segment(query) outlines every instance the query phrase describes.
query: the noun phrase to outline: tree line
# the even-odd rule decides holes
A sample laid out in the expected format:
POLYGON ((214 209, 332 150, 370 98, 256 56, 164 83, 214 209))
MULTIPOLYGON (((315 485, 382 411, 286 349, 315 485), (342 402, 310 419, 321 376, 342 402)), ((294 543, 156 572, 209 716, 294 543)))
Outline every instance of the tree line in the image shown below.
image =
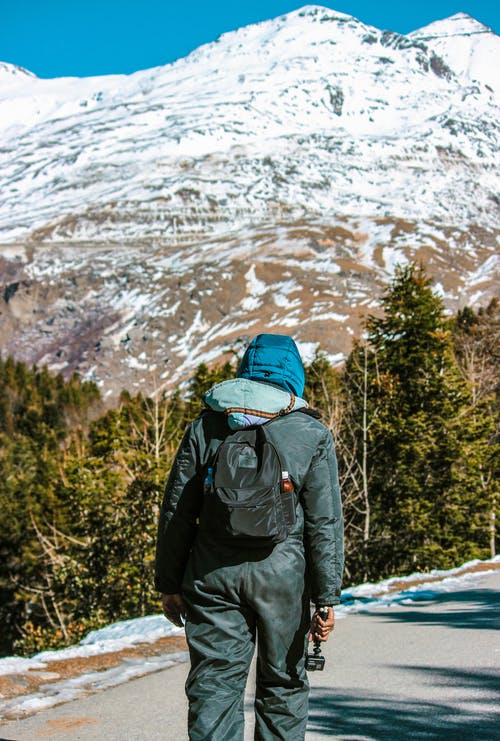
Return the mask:
MULTIPOLYGON (((335 438, 346 520, 346 584, 438 567, 447 568, 471 558, 486 558, 495 554, 499 446, 498 369, 499 311, 497 301, 478 311, 466 308, 450 319, 421 267, 412 265, 399 269, 381 301, 380 313, 365 320, 364 331, 342 368, 334 368, 320 353, 306 369, 306 398, 319 412, 335 438)), ((167 476, 180 439, 189 421, 202 411, 201 396, 212 384, 233 376, 236 368, 229 363, 210 369, 200 364, 185 394, 156 395, 152 398, 122 392, 117 408, 106 410, 96 385, 75 376, 69 380, 9 359, 0 360, 0 618, 2 625, 0 653, 27 653, 77 642, 86 632, 116 620, 158 612, 159 604, 152 577, 158 512, 167 476)))

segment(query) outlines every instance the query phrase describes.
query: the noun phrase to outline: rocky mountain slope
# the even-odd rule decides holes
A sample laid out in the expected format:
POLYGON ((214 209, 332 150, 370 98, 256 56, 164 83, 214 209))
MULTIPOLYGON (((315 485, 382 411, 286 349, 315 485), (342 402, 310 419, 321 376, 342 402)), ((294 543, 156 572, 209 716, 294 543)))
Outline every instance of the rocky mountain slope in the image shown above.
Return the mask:
POLYGON ((462 304, 485 304, 495 291, 498 233, 498 91, 499 39, 493 32, 462 13, 405 36, 372 28, 348 15, 309 5, 299 11, 227 34, 173 64, 124 76, 43 80, 13 65, 0 64, 0 264, 3 288, 0 310, 1 351, 31 362, 43 362, 66 373, 77 370, 99 382, 111 399, 122 386, 149 391, 186 379, 199 361, 219 358, 241 340, 263 329, 291 333, 300 340, 306 357, 319 345, 339 361, 360 329, 360 317, 372 310, 397 261, 422 260, 450 310, 462 304))

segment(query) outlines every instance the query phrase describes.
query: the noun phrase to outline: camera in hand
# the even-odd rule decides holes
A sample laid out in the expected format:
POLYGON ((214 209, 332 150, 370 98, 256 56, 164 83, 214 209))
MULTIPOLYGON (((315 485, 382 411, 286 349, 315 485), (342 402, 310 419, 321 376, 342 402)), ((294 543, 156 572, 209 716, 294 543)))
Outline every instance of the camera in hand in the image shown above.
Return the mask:
MULTIPOLYGON (((313 643, 313 653, 307 653, 306 658, 305 667, 307 671, 323 671, 325 664, 325 658, 321 653, 321 642, 315 639, 313 643)), ((326 620, 328 616, 328 608, 322 608, 318 611, 320 616, 324 620, 326 620)))
POLYGON ((305 667, 307 671, 323 671, 325 664, 325 657, 321 653, 321 649, 319 643, 319 641, 315 641, 315 645, 313 650, 313 654, 307 653, 306 658, 305 667))

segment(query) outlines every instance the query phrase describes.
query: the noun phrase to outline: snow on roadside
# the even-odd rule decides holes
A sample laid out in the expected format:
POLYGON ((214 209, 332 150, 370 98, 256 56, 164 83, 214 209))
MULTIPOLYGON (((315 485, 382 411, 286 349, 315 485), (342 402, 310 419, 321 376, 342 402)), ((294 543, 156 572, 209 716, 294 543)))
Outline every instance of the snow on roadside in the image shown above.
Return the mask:
POLYGON ((395 577, 376 583, 366 583, 345 590, 342 595, 341 605, 334 609, 337 617, 342 617, 350 614, 363 612, 369 609, 390 607, 400 605, 405 605, 417 602, 432 600, 440 594, 454 592, 468 587, 474 584, 483 576, 496 569, 500 563, 500 555, 484 561, 478 560, 473 560, 453 569, 447 570, 432 570, 426 573, 415 573, 405 577, 395 577), (488 570, 488 564, 493 568, 488 570), (478 565, 484 568, 478 569, 478 565))
MULTIPOLYGON (((120 684, 149 673, 165 669, 188 660, 187 651, 175 652, 166 652, 159 655, 137 656, 127 656, 119 661, 118 665, 105 669, 84 672, 55 681, 49 681, 39 686, 35 692, 16 696, 0 702, 0 718, 11 719, 22 717, 59 704, 74 700, 90 692, 94 692, 120 684)), ((50 669, 50 662, 88 658, 117 652, 144 643, 152 644, 161 638, 183 635, 183 629, 175 627, 161 615, 153 615, 142 618, 121 621, 91 632, 77 645, 54 651, 44 651, 30 658, 24 658, 15 656, 0 659, 0 675, 13 675, 26 674, 31 670, 50 669)), ((40 676, 45 675, 47 679, 53 679, 48 672, 41 672, 40 676)))
POLYGON ((183 634, 183 629, 175 627, 161 615, 150 616, 117 622, 98 630, 91 632, 77 645, 59 650, 41 652, 30 658, 25 658, 14 656, 0 659, 0 675, 5 674, 20 673, 30 669, 46 668, 48 662, 77 658, 83 658, 122 650, 140 643, 152 643, 161 638, 174 636, 183 634))
MULTIPOLYGON (((396 577, 376 583, 366 583, 345 590, 342 596, 342 603, 334 610, 338 618, 375 609, 432 600, 440 594, 454 592, 474 585, 486 574, 500 567, 500 556, 485 561, 473 560, 451 570, 434 570, 428 573, 416 573, 406 577, 396 577)), ((95 692, 174 665, 189 660, 187 651, 150 656, 126 657, 119 665, 103 670, 89 672, 42 685, 33 693, 19 696, 0 702, 0 717, 9 718, 20 717, 79 697, 88 692, 95 692)), ((24 658, 16 656, 0 659, 0 675, 21 674, 31 670, 46 669, 50 662, 108 654, 142 643, 153 643, 161 638, 182 635, 183 629, 175 627, 160 614, 118 622, 88 634, 78 645, 55 651, 44 651, 30 658, 24 658)))
POLYGON ((177 652, 144 658, 135 657, 127 659, 117 666, 104 670, 89 672, 40 686, 39 691, 26 695, 18 696, 0 703, 0 718, 11 719, 22 717, 56 705, 77 699, 90 692, 94 692, 121 684, 130 680, 188 661, 188 652, 177 652))

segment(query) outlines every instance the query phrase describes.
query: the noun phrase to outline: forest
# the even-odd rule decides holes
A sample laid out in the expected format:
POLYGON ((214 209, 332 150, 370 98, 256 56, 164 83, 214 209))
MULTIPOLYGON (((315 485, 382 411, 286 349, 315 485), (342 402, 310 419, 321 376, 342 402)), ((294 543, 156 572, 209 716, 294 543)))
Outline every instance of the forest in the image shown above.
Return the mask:
MULTIPOLYGON (((322 421, 331 429, 336 445, 346 521, 346 585, 417 571, 452 567, 469 559, 495 556, 499 446, 499 307, 496 301, 476 311, 467 307, 450 317, 421 266, 399 267, 380 302, 380 310, 366 319, 362 333, 342 367, 333 367, 320 352, 306 369, 306 401, 322 413, 322 421)), ((202 411, 202 395, 212 384, 233 376, 236 368, 230 363, 210 368, 200 364, 185 393, 158 394, 153 398, 123 392, 116 408, 106 409, 97 386, 74 376, 68 380, 6 357, 0 363, 0 655, 32 653, 77 642, 86 632, 114 621, 160 612, 160 600, 153 586, 153 567, 158 513, 165 483, 178 444, 189 421, 202 411)))

